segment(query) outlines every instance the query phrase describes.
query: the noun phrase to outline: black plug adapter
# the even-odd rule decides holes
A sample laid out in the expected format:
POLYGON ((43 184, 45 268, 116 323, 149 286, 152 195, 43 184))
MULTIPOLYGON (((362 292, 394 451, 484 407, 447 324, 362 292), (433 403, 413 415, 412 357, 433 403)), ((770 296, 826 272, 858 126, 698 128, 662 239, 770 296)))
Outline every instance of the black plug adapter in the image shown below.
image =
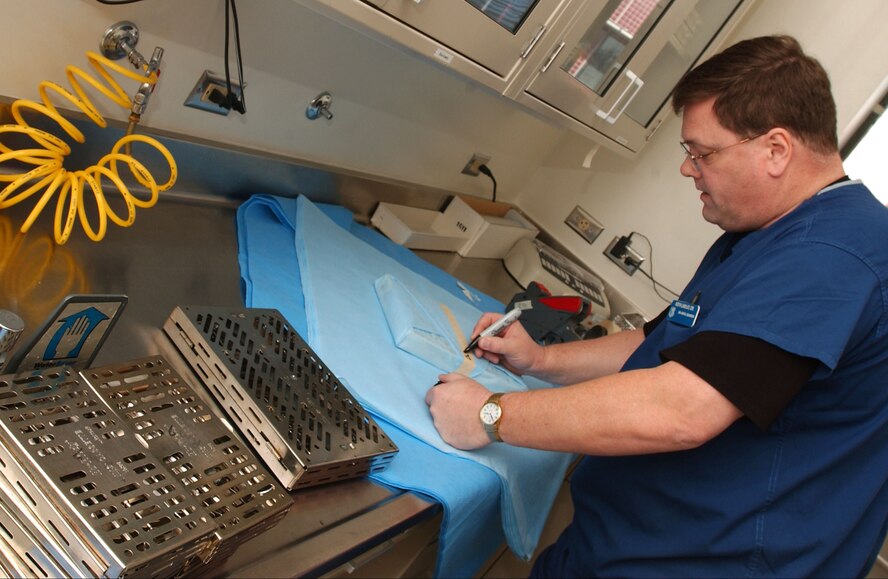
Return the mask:
POLYGON ((214 87, 207 96, 207 99, 220 107, 230 110, 231 106, 229 102, 228 94, 224 92, 218 88, 214 87))
POLYGON ((627 248, 631 240, 631 236, 621 236, 617 243, 611 248, 611 253, 614 257, 621 258, 626 254, 627 248))
POLYGON ((228 108, 232 109, 241 114, 245 114, 246 110, 243 101, 234 94, 229 92, 228 99, 229 104, 228 108))

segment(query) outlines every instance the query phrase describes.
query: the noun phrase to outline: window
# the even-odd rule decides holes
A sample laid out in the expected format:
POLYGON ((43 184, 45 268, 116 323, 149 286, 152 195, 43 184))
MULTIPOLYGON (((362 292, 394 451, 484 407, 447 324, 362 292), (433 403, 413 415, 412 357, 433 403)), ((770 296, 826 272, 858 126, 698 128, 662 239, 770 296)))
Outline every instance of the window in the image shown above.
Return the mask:
POLYGON ((873 105, 869 114, 841 151, 846 172, 851 178, 861 179, 882 203, 888 205, 888 170, 885 163, 885 153, 888 149, 888 115, 883 114, 888 104, 888 90, 882 93, 881 100, 873 105))

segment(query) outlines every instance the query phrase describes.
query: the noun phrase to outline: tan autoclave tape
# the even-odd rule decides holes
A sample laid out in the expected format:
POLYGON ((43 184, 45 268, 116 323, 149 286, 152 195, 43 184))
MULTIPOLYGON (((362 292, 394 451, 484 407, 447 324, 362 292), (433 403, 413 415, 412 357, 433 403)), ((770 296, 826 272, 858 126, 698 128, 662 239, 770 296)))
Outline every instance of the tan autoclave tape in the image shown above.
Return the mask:
POLYGON ((468 342, 451 310, 444 303, 438 303, 445 314, 457 340, 460 351, 463 355, 463 360, 460 366, 452 371, 468 377, 475 366, 475 359, 471 353, 462 353, 467 346, 468 342))

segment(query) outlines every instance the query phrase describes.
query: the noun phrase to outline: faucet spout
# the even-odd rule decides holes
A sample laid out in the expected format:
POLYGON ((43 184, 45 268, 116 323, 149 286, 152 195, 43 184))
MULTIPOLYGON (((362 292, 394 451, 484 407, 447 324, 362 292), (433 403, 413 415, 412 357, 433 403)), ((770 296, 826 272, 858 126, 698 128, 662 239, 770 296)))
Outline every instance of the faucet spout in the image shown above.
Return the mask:
POLYGON ((331 120, 333 116, 329 109, 332 102, 332 95, 325 90, 312 100, 306 110, 306 117, 311 120, 315 120, 320 116, 324 116, 327 120, 331 120))

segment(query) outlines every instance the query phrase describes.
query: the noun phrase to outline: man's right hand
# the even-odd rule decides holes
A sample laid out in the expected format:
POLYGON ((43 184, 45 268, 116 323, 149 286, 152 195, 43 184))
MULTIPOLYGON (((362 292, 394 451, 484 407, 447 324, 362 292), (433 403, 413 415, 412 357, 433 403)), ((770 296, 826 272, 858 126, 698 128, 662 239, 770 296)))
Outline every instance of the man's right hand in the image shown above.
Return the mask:
MULTIPOLYGON (((477 357, 485 359, 495 364, 499 364, 516 374, 533 374, 541 370, 541 364, 545 355, 544 348, 532 339, 518 320, 511 324, 498 336, 485 337, 480 340, 474 352, 477 357)), ((473 330, 471 336, 477 336, 482 331, 504 315, 489 312, 482 315, 473 330)))

